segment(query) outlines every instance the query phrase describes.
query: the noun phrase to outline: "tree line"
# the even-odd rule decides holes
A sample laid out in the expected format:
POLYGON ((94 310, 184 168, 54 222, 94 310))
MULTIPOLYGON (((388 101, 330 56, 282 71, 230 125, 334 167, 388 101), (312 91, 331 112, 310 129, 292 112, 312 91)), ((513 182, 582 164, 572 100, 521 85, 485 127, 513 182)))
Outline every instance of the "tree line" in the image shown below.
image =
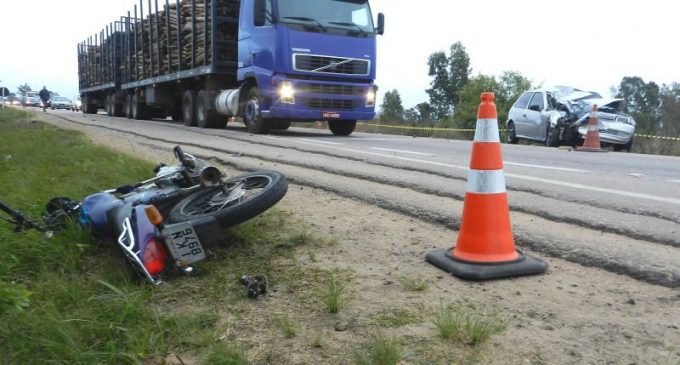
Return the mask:
MULTIPOLYGON (((469 55, 460 41, 451 45, 448 52, 440 51, 431 54, 427 61, 430 86, 426 91, 430 100, 404 110, 399 92, 395 89, 386 92, 380 107, 379 123, 466 129, 474 128, 480 93, 486 91, 494 91, 499 123, 505 123, 508 111, 516 99, 524 92, 542 85, 532 85, 531 81, 519 72, 505 71, 499 76, 479 74, 473 76, 469 55)), ((624 111, 632 116, 637 123, 636 133, 659 135, 675 137, 680 137, 680 83, 674 82, 669 85, 658 85, 653 82, 646 82, 639 76, 624 76, 619 85, 610 89, 611 96, 624 99, 624 111)))

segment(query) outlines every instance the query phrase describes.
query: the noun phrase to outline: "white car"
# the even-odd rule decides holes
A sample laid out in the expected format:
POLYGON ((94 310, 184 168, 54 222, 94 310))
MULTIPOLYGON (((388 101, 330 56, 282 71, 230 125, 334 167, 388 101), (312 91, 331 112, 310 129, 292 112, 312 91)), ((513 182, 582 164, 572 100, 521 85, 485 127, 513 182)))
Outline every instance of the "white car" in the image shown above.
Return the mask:
POLYGON ((80 96, 74 96, 73 100, 72 100, 70 109, 73 111, 79 111, 83 108, 80 106, 82 106, 80 98, 80 96))
POLYGON ((65 97, 55 96, 50 100, 51 104, 51 108, 52 110, 57 109, 65 109, 67 110, 71 108, 71 100, 65 97))

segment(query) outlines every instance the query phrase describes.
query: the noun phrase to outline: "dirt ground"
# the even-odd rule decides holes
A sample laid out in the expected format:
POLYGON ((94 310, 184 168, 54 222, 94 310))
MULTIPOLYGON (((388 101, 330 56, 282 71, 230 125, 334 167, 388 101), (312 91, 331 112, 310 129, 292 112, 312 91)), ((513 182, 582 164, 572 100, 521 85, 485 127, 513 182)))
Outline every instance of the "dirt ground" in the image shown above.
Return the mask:
MULTIPOLYGON (((288 311, 300 325, 297 337, 290 339, 268 333, 262 318, 253 317, 241 327, 240 341, 261 346, 252 346, 247 355, 264 363, 285 364, 350 364, 352 350, 376 334, 369 321, 380 311, 404 309, 424 315, 419 322, 382 330, 386 335, 397 337, 407 350, 402 364, 444 364, 467 363, 498 364, 680 364, 680 290, 651 285, 623 276, 553 258, 541 257, 549 262, 549 271, 543 275, 485 282, 467 282, 451 276, 425 262, 425 255, 431 250, 451 247, 455 243, 457 232, 432 224, 334 195, 320 189, 291 185, 288 194, 277 206, 312 227, 319 235, 337 238, 338 244, 320 248, 312 253, 302 251, 296 259, 297 266, 327 269, 339 268, 352 273, 350 285, 351 299, 346 309, 335 315, 307 312, 286 297, 285 292, 277 292, 254 305, 288 311), (507 325, 507 330, 491 338, 487 343, 475 348, 443 341, 428 318, 441 304, 466 301, 495 314, 507 325), (399 280, 403 277, 420 278, 429 284, 426 290, 416 292, 405 287, 399 280), (339 332, 335 327, 340 322, 348 328, 339 332)), ((76 126, 95 141, 154 161, 167 160, 167 153, 142 144, 120 143, 107 131, 76 126)))

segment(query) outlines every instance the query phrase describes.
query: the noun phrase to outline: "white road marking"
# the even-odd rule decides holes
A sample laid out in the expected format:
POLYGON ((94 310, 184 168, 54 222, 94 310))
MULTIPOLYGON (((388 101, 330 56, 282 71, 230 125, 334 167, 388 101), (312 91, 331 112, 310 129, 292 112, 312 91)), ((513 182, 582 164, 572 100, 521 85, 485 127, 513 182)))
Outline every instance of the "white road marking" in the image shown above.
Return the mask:
MULTIPOLYGON (((531 181, 589 191, 629 197, 649 200, 673 204, 680 205, 680 199, 669 198, 642 193, 638 193, 614 189, 601 188, 597 187, 580 184, 542 178, 518 174, 506 173, 505 176, 517 179, 531 181)), ((455 165, 411 158, 359 150, 329 146, 323 146, 333 149, 346 152, 383 157, 399 160, 437 166, 446 167, 464 170, 469 170, 468 166, 455 165)), ((312 143, 307 143, 303 141, 291 139, 286 140, 304 144, 315 145, 312 143)), ((266 138, 279 139, 284 139, 270 136, 265 136, 266 138)))
POLYGON ((590 171, 585 170, 568 168, 557 167, 540 165, 528 164, 509 162, 504 162, 505 165, 512 165, 519 166, 536 168, 543 169, 547 169, 564 171, 573 172, 581 172, 585 173, 590 171))
POLYGON ((323 144, 336 145, 342 145, 342 143, 333 142, 323 141, 311 139, 307 139, 304 141, 309 141, 323 144))
POLYGON ((436 156, 435 154, 425 153, 410 151, 401 150, 389 149, 373 147, 370 147, 370 149, 383 151, 400 153, 413 154, 417 155, 432 156, 436 156))
POLYGON ((680 180, 668 180, 668 182, 675 183, 676 183, 680 184, 680 180))

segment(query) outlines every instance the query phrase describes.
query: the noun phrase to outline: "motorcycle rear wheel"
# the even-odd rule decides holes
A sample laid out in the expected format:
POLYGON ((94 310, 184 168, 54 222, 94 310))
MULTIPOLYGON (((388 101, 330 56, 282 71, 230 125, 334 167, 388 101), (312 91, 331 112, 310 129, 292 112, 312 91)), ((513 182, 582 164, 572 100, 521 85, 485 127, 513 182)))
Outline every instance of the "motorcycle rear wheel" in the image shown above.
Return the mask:
POLYGON ((169 219, 171 223, 193 220, 208 217, 214 217, 219 223, 224 228, 244 222, 256 216, 270 208, 283 198, 287 191, 287 181, 280 173, 273 171, 258 171, 227 179, 224 183, 231 194, 226 194, 221 186, 203 189, 187 197, 174 206, 170 212, 169 219))

